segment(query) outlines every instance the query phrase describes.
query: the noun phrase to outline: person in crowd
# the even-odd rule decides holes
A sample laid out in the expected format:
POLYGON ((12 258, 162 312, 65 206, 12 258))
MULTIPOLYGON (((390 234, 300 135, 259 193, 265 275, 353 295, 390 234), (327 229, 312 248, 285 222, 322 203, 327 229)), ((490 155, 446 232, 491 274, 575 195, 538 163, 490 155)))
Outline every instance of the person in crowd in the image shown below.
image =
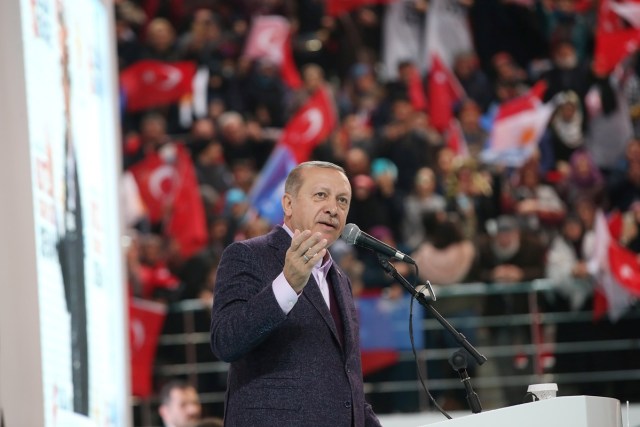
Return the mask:
POLYGON ((206 64, 216 60, 221 60, 220 48, 223 40, 223 30, 220 25, 219 18, 211 9, 202 8, 195 11, 192 17, 190 30, 181 35, 177 42, 177 47, 179 54, 182 59, 195 61, 206 64))
POLYGON ((500 51, 493 55, 491 59, 492 70, 495 75, 495 82, 505 88, 509 88, 511 94, 504 98, 510 98, 518 94, 523 92, 527 78, 526 72, 516 61, 511 54, 505 51, 500 51))
POLYGON ((158 411, 163 423, 164 427, 196 427, 201 418, 201 405, 198 393, 194 386, 183 380, 178 379, 167 382, 162 388, 160 394, 160 404, 158 411))
POLYGON ((344 117, 340 126, 334 134, 330 138, 328 142, 319 144, 313 151, 312 157, 317 160, 324 160, 339 164, 343 164, 347 167, 347 156, 351 149, 362 150, 366 153, 373 152, 375 142, 373 129, 366 117, 356 114, 349 114, 344 117))
POLYGON ((423 120, 424 113, 415 111, 408 97, 399 97, 392 102, 392 120, 382 130, 382 137, 375 157, 389 158, 398 168, 397 190, 403 194, 411 193, 416 172, 422 167, 432 167, 435 159, 435 155, 438 145, 441 141, 434 141, 427 129, 428 121, 423 120))
POLYGON ((213 141, 206 145, 198 155, 195 164, 197 178, 206 208, 208 212, 213 212, 216 208, 217 204, 221 201, 222 195, 234 186, 234 178, 230 169, 224 159, 224 151, 222 146, 218 141, 213 141))
POLYGON ((592 17, 582 11, 578 8, 579 1, 571 0, 555 0, 553 1, 543 1, 539 3, 538 10, 542 15, 543 21, 542 23, 548 40, 565 39, 570 41, 575 48, 575 53, 579 61, 584 62, 587 57, 589 44, 592 40, 594 23, 592 17))
POLYGON ((474 100, 468 99, 462 102, 458 110, 457 115, 461 130, 468 149, 468 155, 474 158, 478 158, 486 143, 488 136, 489 136, 486 130, 482 127, 481 120, 481 111, 479 106, 474 100))
POLYGON ((575 202, 580 199, 587 198, 591 199, 602 206, 606 201, 605 187, 606 182, 600 170, 595 164, 591 155, 587 150, 578 150, 572 154, 569 160, 567 172, 556 185, 558 194, 565 202, 570 207, 574 206, 575 202))
POLYGON ((244 159, 235 162, 232 166, 231 171, 233 178, 234 186, 247 194, 250 192, 256 177, 259 171, 256 167, 253 161, 244 159))
POLYGON ((256 126, 257 122, 252 122, 252 126, 249 127, 242 114, 234 111, 226 111, 218 118, 218 124, 220 132, 220 138, 224 151, 225 160, 229 166, 233 168, 234 164, 240 161, 251 161, 256 168, 262 168, 266 161, 273 147, 273 142, 263 138, 256 126))
MULTIPOLYGON (((464 237, 459 218, 456 214, 451 214, 441 211, 423 215, 423 226, 426 232, 426 238, 412 254, 418 268, 421 282, 430 281, 435 289, 448 286, 467 282, 471 276, 476 257, 476 249, 472 240, 464 237)), ((481 310, 480 298, 470 296, 438 299, 437 309, 446 319, 470 319, 479 314, 481 310)), ((444 329, 426 330, 425 339, 429 348, 447 348, 453 351, 460 346, 451 333, 444 329)), ((466 407, 464 390, 460 389, 438 393, 438 399, 444 407, 461 409, 466 407)), ((451 372, 451 368, 446 360, 441 359, 427 363, 429 378, 447 378, 451 372)), ((476 328, 468 325, 458 329, 473 345, 478 345, 476 328)), ((473 377, 476 366, 469 357, 468 373, 473 377)))
POLYGON ((352 66, 338 96, 338 103, 340 110, 342 116, 349 114, 357 114, 370 120, 373 109, 382 98, 382 90, 372 65, 360 61, 352 66))
POLYGON ((552 116, 548 127, 539 144, 546 155, 546 167, 550 170, 556 170, 564 173, 568 168, 568 163, 572 153, 584 146, 584 134, 585 126, 583 109, 582 104, 578 96, 574 91, 560 93, 557 98, 558 105, 552 116))
POLYGON ((491 84, 486 74, 482 71, 476 54, 472 51, 459 53, 455 58, 453 66, 453 72, 458 79, 466 94, 470 99, 474 101, 481 111, 486 111, 492 100, 491 84))
POLYGON ((224 198, 224 207, 223 214, 227 221, 227 241, 233 241, 238 240, 238 236, 245 225, 249 218, 249 211, 250 205, 246 193, 240 189, 235 187, 227 191, 224 198))
POLYGON ((557 291, 557 295, 554 299, 552 306, 558 309, 567 310, 576 310, 583 309, 592 292, 591 286, 593 279, 587 268, 588 257, 592 252, 594 243, 593 234, 586 231, 581 219, 576 214, 571 214, 564 219, 560 232, 552 241, 548 253, 545 266, 546 276, 551 279, 557 291))
POLYGON ((168 240, 156 234, 152 233, 140 236, 138 244, 139 246, 139 263, 138 267, 135 271, 139 288, 136 296, 165 303, 173 300, 179 289, 180 281, 168 268, 168 240))
POLYGON ((364 396, 359 344, 359 327, 349 279, 332 260, 327 248, 339 238, 344 228, 352 195, 349 181, 343 169, 333 164, 318 161, 301 163, 290 172, 286 180, 282 203, 284 214, 284 225, 275 227, 268 235, 231 244, 224 252, 218 268, 211 322, 211 344, 214 355, 230 363, 225 408, 225 423, 232 426, 279 425, 302 425, 360 427, 381 425, 364 396))
POLYGON ((142 55, 142 45, 136 33, 136 29, 144 22, 144 13, 131 3, 122 1, 115 4, 115 32, 117 48, 118 66, 120 72, 140 59, 142 55))
POLYGON ((478 278, 483 282, 492 283, 514 283, 536 279, 544 276, 544 250, 541 246, 538 236, 523 232, 522 227, 517 218, 511 215, 500 215, 488 228, 489 232, 488 236, 480 236, 478 244, 479 262, 480 269, 478 278))
POLYGON ((425 240, 426 236, 422 219, 425 214, 435 212, 444 211, 446 207, 446 201, 444 197, 436 192, 436 177, 432 169, 426 167, 418 170, 415 177, 413 192, 404 199, 404 213, 401 224, 401 233, 402 241, 410 248, 414 249, 425 240))
POLYGON ((555 187, 543 181, 540 174, 538 157, 534 156, 517 169, 512 181, 510 181, 507 189, 503 195, 504 208, 506 212, 513 213, 522 219, 526 228, 530 231, 540 232, 544 243, 548 244, 558 226, 566 214, 566 205, 560 197, 555 187))
POLYGON ((412 257, 418 266, 421 280, 425 281, 430 280, 435 286, 443 286, 466 282, 470 276, 475 262, 476 254, 476 249, 472 241, 464 237, 458 215, 454 214, 449 214, 443 211, 425 213, 422 218, 426 238, 413 253, 412 257))
POLYGON ((627 211, 633 202, 640 199, 640 140, 635 140, 630 141, 626 148, 624 161, 619 170, 616 170, 610 177, 607 183, 611 209, 616 209, 622 212, 627 211))
POLYGON ((396 207, 394 198, 385 196, 380 190, 372 177, 368 175, 361 174, 356 176, 351 180, 353 189, 353 197, 347 221, 355 223, 363 230, 369 230, 375 226, 383 226, 390 227, 391 223, 395 221, 394 214, 396 207))
POLYGON ((189 134, 185 139, 185 144, 192 155, 193 162, 196 162, 199 154, 212 142, 217 142, 216 138, 217 134, 216 122, 211 117, 203 117, 193 121, 190 128, 189 134))
POLYGON ((548 87, 544 94, 544 100, 547 101, 551 99, 558 93, 571 91, 576 94, 582 105, 584 105, 584 100, 592 82, 593 77, 587 63, 578 61, 578 58, 575 46, 570 40, 560 38, 554 42, 551 48, 552 67, 547 71, 541 74, 541 78, 547 83, 548 87))
MULTIPOLYGON (((537 234, 526 233, 516 217, 509 215, 501 215, 488 226, 489 234, 479 237, 477 244, 478 253, 476 278, 485 283, 512 285, 545 277, 545 249, 537 234)), ((511 358, 497 361, 500 374, 506 376, 531 372, 532 364, 523 349, 525 345, 530 344, 529 324, 515 323, 490 329, 489 340, 491 346, 505 345, 513 347, 516 352, 511 358)), ((503 293, 487 296, 484 305, 484 314, 488 316, 509 316, 529 313, 529 303, 527 293, 503 293)), ((504 387, 504 397, 508 404, 521 403, 522 395, 517 387, 504 387)))
POLYGON ((350 180, 359 175, 370 175, 371 159, 372 161, 370 154, 365 149, 357 147, 352 147, 346 152, 344 164, 345 171, 350 180))
POLYGON ((404 195, 396 191, 396 183, 398 175, 398 169, 394 163, 387 159, 383 158, 377 158, 372 161, 371 166, 371 176, 375 183, 379 193, 381 200, 387 203, 390 219, 386 224, 392 230, 393 234, 396 238, 400 237, 400 219, 404 216, 403 203, 403 199, 404 195))
POLYGON ((444 196, 447 194, 447 189, 450 181, 454 179, 456 165, 458 156, 454 150, 447 146, 443 146, 438 151, 436 157, 436 163, 433 168, 436 179, 436 192, 444 196))
POLYGON ((447 203, 447 210, 456 213, 459 217, 463 233, 466 238, 471 238, 484 230, 484 223, 497 215, 498 210, 495 201, 495 193, 493 187, 493 178, 488 171, 479 169, 478 164, 473 158, 458 158, 455 164, 453 172, 448 178, 444 195, 447 203))
POLYGON ((149 22, 146 31, 146 35, 145 42, 142 54, 142 59, 149 59, 168 62, 178 60, 179 56, 176 44, 176 38, 175 31, 172 24, 166 19, 162 18, 155 18, 149 22))
POLYGON ((284 115, 285 111, 286 88, 280 77, 280 71, 278 65, 267 59, 261 59, 253 62, 247 75, 243 82, 247 88, 244 92, 243 104, 245 109, 249 114, 257 119, 265 127, 275 127, 282 128, 285 124, 285 119, 284 115))
POLYGON ((640 200, 636 200, 630 205, 629 210, 622 214, 622 224, 620 238, 620 243, 627 248, 640 255, 640 200))
POLYGON ((133 132, 124 138, 123 156, 124 168, 128 169, 141 160, 149 153, 158 149, 172 140, 167 131, 167 121, 165 116, 155 111, 150 111, 144 114, 140 122, 139 132, 133 132))

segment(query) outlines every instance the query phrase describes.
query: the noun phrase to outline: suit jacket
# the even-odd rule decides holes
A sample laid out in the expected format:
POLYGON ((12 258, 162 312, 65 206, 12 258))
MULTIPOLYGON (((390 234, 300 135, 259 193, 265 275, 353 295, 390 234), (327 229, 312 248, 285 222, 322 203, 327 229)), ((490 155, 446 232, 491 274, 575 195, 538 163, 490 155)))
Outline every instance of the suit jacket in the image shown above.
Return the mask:
POLYGON ((359 327, 349 279, 335 264, 330 268, 329 281, 333 287, 344 329, 344 346, 340 342, 334 322, 313 275, 288 316, 284 314, 276 299, 271 286, 272 282, 283 270, 286 252, 292 239, 282 227, 278 226, 267 235, 241 242, 234 243, 225 249, 218 268, 211 324, 211 343, 214 354, 230 364, 225 402, 225 426, 306 426, 348 427, 380 426, 379 421, 364 398, 359 342, 359 327))

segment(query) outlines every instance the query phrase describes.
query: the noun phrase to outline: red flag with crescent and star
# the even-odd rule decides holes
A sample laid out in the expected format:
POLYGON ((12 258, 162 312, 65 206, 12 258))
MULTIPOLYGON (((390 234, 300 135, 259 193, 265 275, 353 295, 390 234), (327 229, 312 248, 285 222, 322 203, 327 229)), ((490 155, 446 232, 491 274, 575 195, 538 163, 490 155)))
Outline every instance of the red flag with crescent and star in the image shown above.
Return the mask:
POLYGON ((280 77, 285 84, 290 87, 296 89, 302 86, 302 81, 300 75, 293 58, 291 31, 289 22, 285 17, 273 15, 274 16, 259 16, 254 18, 252 22, 251 29, 246 42, 243 55, 249 59, 260 59, 269 61, 275 65, 280 69, 280 77))
POLYGON ((594 70, 600 74, 607 74, 611 72, 627 57, 640 48, 640 1, 636 0, 620 1, 602 0, 598 9, 598 16, 595 34, 595 44, 593 64, 594 70))
POLYGON ((328 137, 336 125, 336 116, 326 88, 321 88, 316 91, 308 100, 305 105, 297 111, 284 128, 280 143, 288 147, 291 151, 296 161, 300 163, 308 160, 314 148, 328 137))
POLYGON ((196 62, 185 61, 177 62, 166 62, 154 60, 141 60, 123 70, 120 74, 120 85, 128 112, 138 111, 170 104, 178 102, 182 97, 192 93, 193 79, 196 73, 196 62))
POLYGON ((200 194, 194 166, 189 154, 182 144, 174 143, 168 143, 159 150, 148 154, 143 160, 133 165, 130 169, 138 185, 141 197, 146 207, 149 219, 154 224, 163 224, 164 232, 175 239, 180 245, 180 249, 183 256, 188 257, 203 247, 207 240, 207 229, 204 205, 200 194))
POLYGON ((158 341, 164 322, 166 314, 166 305, 156 302, 134 298, 129 301, 129 334, 131 365, 131 377, 132 395, 140 397, 150 397, 153 393, 153 370, 158 341))

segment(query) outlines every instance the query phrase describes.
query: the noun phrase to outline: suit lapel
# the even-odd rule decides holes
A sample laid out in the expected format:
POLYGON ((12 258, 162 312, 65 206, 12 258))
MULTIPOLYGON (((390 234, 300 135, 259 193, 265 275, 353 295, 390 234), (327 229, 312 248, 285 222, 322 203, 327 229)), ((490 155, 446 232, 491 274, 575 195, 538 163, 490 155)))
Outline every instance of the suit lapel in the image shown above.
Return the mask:
MULTIPOLYGON (((301 295, 302 298, 306 298, 310 303, 319 313, 331 331, 338 345, 340 345, 340 341, 338 337, 338 333, 333 319, 315 278, 311 275, 308 283, 301 295)), ((280 226, 276 226, 270 236, 270 244, 275 250, 275 254, 281 266, 284 267, 284 262, 286 254, 291 242, 291 239, 287 232, 280 226)), ((345 328, 349 324, 345 323, 343 310, 344 308, 344 299, 342 295, 338 296, 336 287, 333 288, 336 293, 336 299, 343 302, 338 303, 345 328)), ((337 281, 335 273, 332 273, 331 282, 337 281)), ((335 268, 332 267, 330 271, 334 272, 335 268)))
POLYGON ((340 345, 337 329, 334 322, 326 302, 315 279, 312 274, 309 281, 302 294, 302 296, 308 300, 320 314, 324 321, 331 331, 337 343, 340 345))
POLYGON ((344 337, 344 347, 348 352, 351 348, 354 340, 353 333, 353 326, 348 303, 351 291, 343 272, 341 271, 335 265, 331 267, 329 272, 330 286, 332 286, 339 310, 340 315, 342 320, 344 337))

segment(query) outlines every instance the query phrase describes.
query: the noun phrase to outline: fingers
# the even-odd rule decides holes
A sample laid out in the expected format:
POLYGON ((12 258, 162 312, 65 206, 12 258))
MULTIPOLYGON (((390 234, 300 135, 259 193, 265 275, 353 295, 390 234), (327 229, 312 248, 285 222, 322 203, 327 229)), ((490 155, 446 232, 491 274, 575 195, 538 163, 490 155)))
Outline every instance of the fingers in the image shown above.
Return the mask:
POLYGON ((310 248, 313 250, 311 250, 307 253, 303 254, 302 258, 305 263, 310 265, 312 266, 314 265, 325 256, 327 250, 324 248, 318 248, 318 249, 313 256, 309 255, 309 254, 314 252, 314 248, 310 248))
POLYGON ((296 230, 292 239, 291 245, 287 252, 285 260, 284 273, 285 277, 294 290, 299 294, 307 283, 313 267, 316 263, 324 257, 327 251, 328 240, 322 238, 320 233, 313 234, 308 230, 302 231, 296 230))
POLYGON ((322 238, 320 233, 316 233, 312 234, 308 229, 302 232, 295 231, 290 249, 294 257, 299 257, 304 264, 310 263, 312 266, 326 254, 327 240, 322 238))

